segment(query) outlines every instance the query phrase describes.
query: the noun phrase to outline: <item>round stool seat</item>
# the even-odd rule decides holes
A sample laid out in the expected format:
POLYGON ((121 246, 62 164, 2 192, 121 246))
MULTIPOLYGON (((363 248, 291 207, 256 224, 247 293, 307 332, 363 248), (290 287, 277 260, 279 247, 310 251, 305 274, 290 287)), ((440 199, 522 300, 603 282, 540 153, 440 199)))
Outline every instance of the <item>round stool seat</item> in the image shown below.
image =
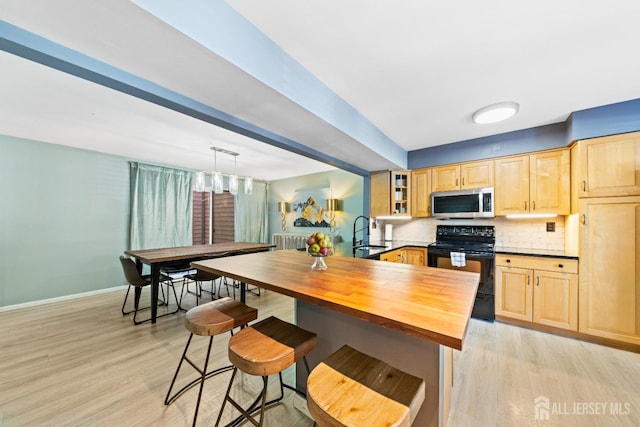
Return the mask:
POLYGON ((245 325, 249 322, 257 319, 257 309, 245 305, 228 297, 217 300, 191 308, 186 314, 185 319, 185 328, 194 334, 202 336, 213 336, 230 331, 235 328, 245 325))
POLYGON ((297 326, 283 321, 275 317, 271 317, 249 326, 234 335, 229 342, 229 359, 234 366, 246 373, 258 376, 267 376, 278 373, 292 365, 315 348, 317 338, 316 334, 305 330, 297 326))
POLYGON ((423 380, 393 367, 379 360, 364 354, 345 345, 314 368, 307 380, 307 404, 311 415, 320 426, 410 426, 425 399, 425 385, 423 380))
POLYGON ((244 326, 249 322, 257 319, 257 309, 253 308, 227 297, 197 306, 187 311, 184 323, 186 328, 190 333, 181 358, 164 401, 164 405, 169 405, 179 397, 187 390, 196 384, 200 385, 194 414, 193 425, 195 427, 205 380, 215 375, 231 370, 233 366, 228 366, 208 371, 209 360, 214 336, 227 332, 231 332, 235 328, 244 326), (205 336, 209 337, 209 342, 202 369, 188 356, 188 350, 194 335, 205 336), (184 360, 200 375, 172 395, 171 394, 184 360))

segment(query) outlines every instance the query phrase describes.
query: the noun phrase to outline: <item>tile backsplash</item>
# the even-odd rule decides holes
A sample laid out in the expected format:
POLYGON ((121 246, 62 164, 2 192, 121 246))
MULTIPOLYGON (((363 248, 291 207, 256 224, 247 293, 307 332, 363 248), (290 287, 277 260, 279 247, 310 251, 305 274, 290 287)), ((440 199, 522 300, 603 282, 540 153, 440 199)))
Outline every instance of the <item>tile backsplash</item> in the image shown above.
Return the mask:
POLYGON ((376 228, 371 230, 370 240, 384 240, 384 224, 393 224, 393 240, 417 241, 429 243, 435 241, 436 226, 440 224, 453 225, 494 225, 496 229, 496 246, 524 249, 565 250, 565 222, 564 217, 541 219, 508 219, 504 218, 463 220, 440 220, 429 218, 406 220, 380 220, 376 228), (555 222, 555 232, 547 232, 547 222, 555 222))

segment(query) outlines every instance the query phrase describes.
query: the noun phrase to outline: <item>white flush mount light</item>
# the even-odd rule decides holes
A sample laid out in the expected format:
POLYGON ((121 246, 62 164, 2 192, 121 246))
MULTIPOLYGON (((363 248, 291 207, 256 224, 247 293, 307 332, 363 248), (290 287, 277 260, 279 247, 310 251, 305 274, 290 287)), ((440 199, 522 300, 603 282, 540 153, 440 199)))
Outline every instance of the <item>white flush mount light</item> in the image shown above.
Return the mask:
POLYGON ((515 102, 501 102, 487 106, 475 112, 472 117, 474 122, 480 124, 496 123, 507 119, 515 115, 519 110, 519 104, 515 102))

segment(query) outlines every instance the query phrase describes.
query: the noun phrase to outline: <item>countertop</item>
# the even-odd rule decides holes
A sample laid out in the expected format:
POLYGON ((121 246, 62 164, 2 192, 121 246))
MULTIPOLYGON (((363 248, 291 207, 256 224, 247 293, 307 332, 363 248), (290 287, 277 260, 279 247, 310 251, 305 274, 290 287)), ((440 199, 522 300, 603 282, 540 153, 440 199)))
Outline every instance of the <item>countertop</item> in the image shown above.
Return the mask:
POLYGON ((523 256, 548 257, 560 258, 567 259, 579 259, 579 256, 567 255, 563 250, 551 250, 531 248, 520 248, 496 246, 495 249, 496 254, 520 255, 523 256))
POLYGON ((379 246, 383 246, 369 249, 354 249, 351 242, 346 242, 338 244, 335 252, 337 255, 350 256, 358 258, 378 259, 381 254, 387 252, 405 247, 422 247, 426 248, 432 242, 399 240, 392 241, 370 241, 367 245, 379 246))
MULTIPOLYGON (((335 255, 350 256, 358 258, 378 259, 381 254, 397 249, 405 247, 422 247, 427 248, 433 242, 398 240, 392 241, 370 241, 367 245, 378 246, 382 246, 368 249, 354 249, 351 242, 344 242, 335 245, 335 255)), ((501 254, 542 257, 551 257, 569 259, 578 259, 578 256, 568 255, 563 250, 552 250, 532 248, 518 248, 512 247, 496 246, 495 249, 496 254, 501 254)))
POLYGON ((345 256, 331 256, 325 261, 329 269, 322 271, 311 271, 312 258, 298 250, 279 250, 196 262, 191 264, 196 268, 235 279, 245 283, 267 289, 412 336, 456 349, 461 349, 474 302, 479 280, 479 274, 443 269, 420 267, 406 264, 377 262, 345 256))

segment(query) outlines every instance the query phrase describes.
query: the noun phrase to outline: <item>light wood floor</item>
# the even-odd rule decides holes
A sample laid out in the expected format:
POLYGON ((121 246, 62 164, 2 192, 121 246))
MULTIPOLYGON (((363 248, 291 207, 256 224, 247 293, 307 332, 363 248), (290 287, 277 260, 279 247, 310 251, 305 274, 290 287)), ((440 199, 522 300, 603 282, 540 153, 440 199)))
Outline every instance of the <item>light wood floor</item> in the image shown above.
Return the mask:
POLYGON ((448 426, 577 426, 581 427, 624 426, 640 426, 640 354, 633 353, 500 323, 490 323, 472 319, 462 352, 454 352, 454 389, 448 426), (536 420, 534 399, 543 396, 549 399, 549 420, 536 420), (611 415, 612 403, 620 404, 623 412, 628 403, 628 415, 611 415), (596 403, 607 403, 604 413, 599 415, 593 413, 596 403), (586 409, 590 415, 574 415, 574 408, 586 409), (557 411, 553 413, 554 404, 557 411))
MULTIPOLYGON (((182 323, 183 313, 159 319, 157 324, 133 326, 130 316, 123 317, 119 312, 124 290, 78 299, 0 313, 0 426, 191 426, 197 389, 192 389, 170 406, 164 406, 163 401, 188 335, 182 323)), ((456 353, 453 401, 448 426, 640 426, 640 355, 502 324, 472 320, 463 352, 456 353), (550 412, 555 407, 565 413, 584 403, 586 411, 596 403, 619 404, 628 415, 611 415, 608 407, 603 415, 564 415, 551 412, 548 421, 535 421, 534 399, 545 395, 550 401, 550 412)), ((259 319, 274 315, 289 321, 293 321, 293 300, 264 290, 261 297, 248 294, 247 303, 259 309, 259 319)), ((213 425, 230 373, 225 373, 207 381, 198 418, 200 425, 213 425)), ((311 426, 312 422, 293 407, 293 393, 287 390, 285 402, 267 411, 266 424, 276 426, 311 426)), ((260 388, 260 379, 242 375, 234 394, 247 402, 260 388)), ((217 366, 227 365, 226 346, 228 339, 226 335, 214 338, 214 353, 211 364, 217 366)), ((193 348, 193 357, 204 356, 206 338, 201 338, 193 348)), ((225 420, 235 415, 227 406, 225 420)), ((291 382, 292 370, 284 376, 291 382)))

